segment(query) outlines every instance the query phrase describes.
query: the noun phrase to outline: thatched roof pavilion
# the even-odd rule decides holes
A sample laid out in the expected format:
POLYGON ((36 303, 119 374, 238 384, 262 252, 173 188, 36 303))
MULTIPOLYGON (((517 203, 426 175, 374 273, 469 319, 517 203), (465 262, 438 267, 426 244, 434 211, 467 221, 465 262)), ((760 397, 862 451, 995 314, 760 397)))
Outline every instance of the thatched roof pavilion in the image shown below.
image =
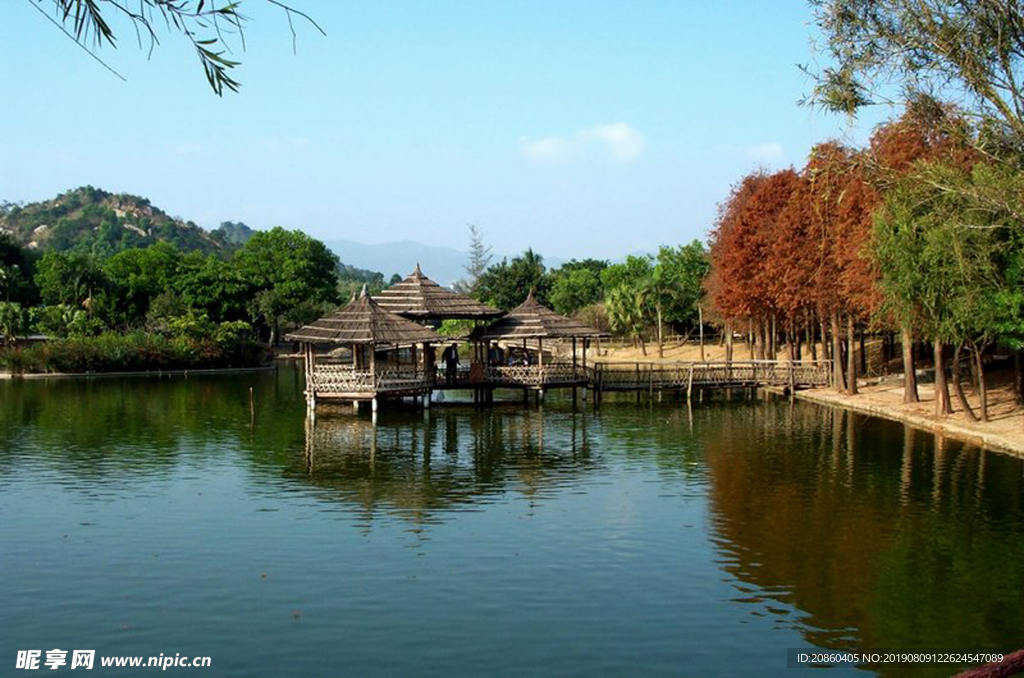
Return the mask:
POLYGON ((535 299, 531 291, 525 301, 505 316, 486 327, 478 328, 469 334, 471 339, 485 345, 491 342, 502 342, 506 344, 522 343, 522 349, 527 350, 528 340, 536 340, 537 364, 498 366, 492 366, 489 370, 489 378, 492 382, 528 384, 540 389, 553 385, 574 385, 586 383, 586 348, 590 339, 608 336, 600 331, 576 320, 563 316, 544 306, 535 299), (556 340, 572 340, 572 359, 570 363, 544 363, 543 343, 545 339, 556 340), (583 356, 582 371, 577 367, 577 339, 583 339, 583 356))
POLYGON ((489 320, 501 316, 503 312, 479 302, 467 296, 445 288, 423 275, 418 263, 412 274, 376 295, 374 299, 381 308, 406 318, 421 321, 451 319, 489 320))
POLYGON ((608 336, 603 332, 571 318, 561 315, 539 303, 533 296, 532 290, 525 301, 505 316, 490 325, 474 331, 469 335, 472 339, 484 341, 513 341, 525 339, 551 339, 594 338, 608 336))
POLYGON ((442 342, 446 339, 429 328, 388 311, 368 295, 364 286, 358 299, 328 315, 287 335, 286 340, 316 344, 370 344, 381 347, 397 347, 412 346, 417 344, 442 342))
POLYGON ((428 393, 434 382, 433 350, 430 345, 446 340, 431 329, 381 308, 368 294, 364 285, 359 298, 342 308, 287 335, 288 340, 302 343, 305 362, 306 392, 310 410, 314 410, 318 397, 335 398, 355 401, 371 399, 376 410, 377 396, 418 395, 428 393), (348 365, 329 363, 318 365, 315 344, 343 344, 352 348, 352 362, 348 365), (391 350, 405 347, 411 348, 412 364, 387 363, 379 371, 376 355, 378 349, 391 350), (416 346, 423 345, 419 353, 416 346))

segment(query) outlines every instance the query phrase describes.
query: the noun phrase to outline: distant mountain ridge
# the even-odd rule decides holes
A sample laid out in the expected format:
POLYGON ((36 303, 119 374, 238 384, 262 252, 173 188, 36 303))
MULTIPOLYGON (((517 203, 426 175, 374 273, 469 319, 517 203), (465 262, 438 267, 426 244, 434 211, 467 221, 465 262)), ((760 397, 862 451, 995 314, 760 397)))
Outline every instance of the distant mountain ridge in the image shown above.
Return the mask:
MULTIPOLYGON (((113 193, 89 185, 66 191, 51 199, 24 204, 0 201, 0 233, 7 233, 20 245, 39 251, 73 251, 109 256, 125 249, 148 246, 160 241, 167 242, 184 251, 197 251, 228 256, 247 242, 256 231, 241 222, 225 221, 217 228, 208 231, 189 220, 171 216, 144 197, 123 193, 113 193)), ((419 264, 426 275, 442 285, 450 286, 467 275, 464 267, 470 258, 467 251, 409 240, 377 244, 366 244, 347 239, 333 239, 323 241, 344 263, 338 268, 343 277, 369 282, 379 272, 387 282, 395 273, 404 278, 419 264)), ((559 267, 565 261, 551 256, 543 261, 549 269, 559 267)), ((494 254, 492 263, 500 262, 505 255, 494 254)))
POLYGON ((425 244, 409 240, 380 244, 367 244, 345 239, 325 240, 326 245, 348 264, 361 268, 381 272, 387 281, 394 273, 404 277, 411 273, 419 263, 425 275, 442 285, 448 286, 466 275, 463 267, 468 259, 468 253, 451 248, 425 244))
MULTIPOLYGON (((351 265, 366 269, 383 272, 385 281, 395 274, 405 277, 419 264, 424 274, 443 286, 450 286, 467 275, 465 267, 469 259, 469 252, 447 247, 427 244, 410 240, 406 240, 377 244, 367 244, 345 239, 333 239, 324 241, 342 260, 351 265)), ((565 260, 553 257, 544 259, 544 263, 549 269, 559 267, 565 260)), ((492 264, 500 261, 505 255, 494 254, 492 264)))

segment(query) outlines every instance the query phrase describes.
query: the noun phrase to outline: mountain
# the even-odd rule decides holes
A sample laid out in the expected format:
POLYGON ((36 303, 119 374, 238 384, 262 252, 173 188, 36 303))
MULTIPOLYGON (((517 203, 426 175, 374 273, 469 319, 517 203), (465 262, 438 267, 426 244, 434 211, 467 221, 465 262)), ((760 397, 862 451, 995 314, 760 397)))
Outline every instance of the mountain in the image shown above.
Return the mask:
MULTIPOLYGON (((465 266, 469 258, 468 252, 446 247, 429 245, 409 240, 370 245, 349 240, 338 239, 325 241, 326 245, 336 253, 342 261, 356 267, 382 272, 386 281, 395 273, 403 277, 411 273, 418 263, 424 274, 443 286, 449 286, 466 276, 465 266)), ((545 257, 544 264, 550 269, 560 267, 564 262, 563 258, 545 257)), ((499 262, 505 256, 495 254, 491 263, 499 262)))
POLYGON ((194 223, 170 216, 145 198, 128 194, 114 194, 88 185, 65 192, 52 199, 23 205, 0 203, 0 233, 6 232, 22 245, 30 249, 86 252, 106 257, 125 249, 148 246, 158 241, 166 241, 185 251, 228 254, 246 241, 254 232, 242 223, 226 222, 216 231, 206 231, 194 223))
POLYGON ((382 272, 386 281, 395 273, 403 277, 411 273, 418 262, 425 275, 442 285, 447 286, 465 276, 464 266, 468 259, 468 253, 451 248, 429 245, 409 240, 372 245, 339 239, 325 241, 326 245, 336 253, 340 259, 348 264, 359 268, 382 272))

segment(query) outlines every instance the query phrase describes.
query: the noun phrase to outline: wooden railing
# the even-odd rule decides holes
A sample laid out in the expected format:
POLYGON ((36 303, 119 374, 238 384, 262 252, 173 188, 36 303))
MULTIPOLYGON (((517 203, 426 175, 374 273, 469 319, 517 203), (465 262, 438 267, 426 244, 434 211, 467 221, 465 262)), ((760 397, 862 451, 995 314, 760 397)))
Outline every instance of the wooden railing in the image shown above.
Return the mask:
POLYGON ((628 363, 622 362, 600 362, 591 368, 589 378, 595 387, 603 390, 686 389, 695 387, 764 386, 825 386, 829 385, 830 363, 819 364, 798 362, 760 361, 726 362, 628 363))
POLYGON ((556 362, 542 365, 491 366, 475 372, 468 366, 460 365, 451 384, 447 383, 444 369, 439 367, 434 374, 413 366, 387 366, 373 374, 368 370, 340 364, 318 364, 313 368, 312 385, 317 393, 364 393, 419 390, 446 385, 466 388, 476 385, 537 388, 564 385, 587 385, 602 391, 675 390, 698 388, 719 388, 765 386, 789 387, 828 386, 831 363, 756 361, 730 362, 697 362, 649 363, 602 362, 586 367, 566 362, 556 362))
POLYGON ((564 384, 577 384, 587 380, 587 374, 582 368, 571 363, 554 363, 542 365, 508 366, 497 366, 486 368, 486 380, 488 384, 517 386, 540 386, 564 384))
POLYGON ((432 385, 429 375, 423 370, 410 366, 393 366, 378 370, 374 375, 369 369, 356 369, 350 365, 328 364, 318 364, 313 367, 312 384, 317 393, 369 393, 392 390, 411 390, 427 388, 432 385))

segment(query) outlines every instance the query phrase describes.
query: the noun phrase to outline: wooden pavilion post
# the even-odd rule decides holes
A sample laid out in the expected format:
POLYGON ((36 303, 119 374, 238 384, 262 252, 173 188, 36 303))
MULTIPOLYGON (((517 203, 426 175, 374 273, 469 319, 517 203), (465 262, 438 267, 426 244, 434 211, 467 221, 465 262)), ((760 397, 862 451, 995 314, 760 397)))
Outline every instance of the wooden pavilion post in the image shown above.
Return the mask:
POLYGON ((543 338, 538 336, 538 360, 540 389, 538 393, 538 398, 542 401, 544 397, 545 388, 544 387, 546 381, 545 376, 543 352, 543 338))
POLYGON ((368 344, 370 354, 369 359, 369 367, 371 382, 371 391, 372 395, 371 404, 371 411, 376 412, 378 408, 377 393, 375 345, 374 343, 368 344))
POLYGON ((575 407, 577 400, 577 387, 576 382, 578 381, 577 376, 577 339, 574 334, 572 337, 572 379, 573 383, 572 388, 572 399, 574 407, 575 407))
POLYGON ((587 375, 587 364, 586 362, 589 338, 583 336, 582 347, 582 367, 584 384, 583 391, 583 398, 586 403, 588 394, 587 385, 589 382, 587 375))

